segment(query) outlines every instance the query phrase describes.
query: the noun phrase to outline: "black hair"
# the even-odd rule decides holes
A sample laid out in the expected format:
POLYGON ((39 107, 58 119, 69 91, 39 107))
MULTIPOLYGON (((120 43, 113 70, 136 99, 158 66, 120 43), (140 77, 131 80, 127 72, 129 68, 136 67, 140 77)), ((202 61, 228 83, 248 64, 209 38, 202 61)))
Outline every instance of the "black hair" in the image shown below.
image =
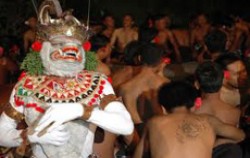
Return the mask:
POLYGON ((141 46, 140 53, 141 61, 143 65, 154 66, 155 66, 160 63, 160 62, 164 56, 164 50, 155 44, 153 43, 145 43, 141 46))
POLYGON ((131 65, 136 65, 140 64, 138 60, 138 57, 140 52, 140 48, 142 44, 141 42, 137 41, 133 41, 129 43, 128 43, 125 48, 124 51, 124 60, 126 64, 131 65))
POLYGON ((101 19, 102 21, 106 19, 108 17, 110 17, 114 19, 114 16, 112 14, 108 13, 104 15, 103 15, 101 19))
POLYGON ((241 61, 240 55, 239 57, 237 54, 236 54, 232 52, 228 52, 226 53, 225 53, 219 56, 215 61, 215 62, 221 66, 223 70, 227 70, 227 66, 235 62, 240 60, 241 61))
POLYGON ((217 29, 214 30, 208 33, 205 37, 205 43, 210 53, 219 52, 223 53, 225 50, 226 43, 227 41, 227 37, 225 33, 217 29))
POLYGON ((199 83, 201 91, 207 93, 215 93, 219 91, 222 86, 224 75, 223 71, 219 65, 210 61, 206 62, 205 62, 201 64, 200 64, 196 70, 196 77, 199 83))
POLYGON ((168 17, 167 14, 165 14, 159 13, 161 14, 157 14, 152 17, 153 20, 156 21, 160 20, 164 18, 168 17))
POLYGON ((91 45, 91 51, 97 52, 100 48, 104 47, 110 42, 109 38, 106 37, 106 36, 98 34, 99 35, 96 35, 92 37, 91 37, 90 41, 91 45))
POLYGON ((123 18, 127 16, 128 16, 133 20, 131 21, 135 21, 135 18, 133 14, 131 13, 125 13, 123 16, 123 18))
POLYGON ((158 100, 161 105, 169 112, 172 113, 175 108, 184 106, 188 109, 189 109, 194 106, 195 99, 198 97, 198 92, 196 88, 190 84, 186 82, 182 81, 173 81, 173 82, 166 84, 165 84, 159 89, 158 96, 158 100))

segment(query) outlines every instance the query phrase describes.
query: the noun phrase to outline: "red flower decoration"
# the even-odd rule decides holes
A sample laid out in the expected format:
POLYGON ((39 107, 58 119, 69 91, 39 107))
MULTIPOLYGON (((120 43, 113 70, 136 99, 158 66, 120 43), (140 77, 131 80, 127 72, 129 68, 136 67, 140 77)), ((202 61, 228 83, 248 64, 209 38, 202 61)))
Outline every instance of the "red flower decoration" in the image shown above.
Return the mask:
POLYGON ((39 52, 40 52, 41 48, 42 50, 42 46, 41 42, 37 41, 35 41, 32 45, 31 47, 34 51, 39 52))
POLYGON ((160 39, 157 35, 153 40, 153 43, 159 44, 160 43, 160 39))
POLYGON ((26 75, 26 72, 23 71, 18 78, 18 81, 22 80, 26 75))
POLYGON ((166 57, 167 58, 162 58, 162 62, 167 64, 171 64, 171 59, 166 57))
POLYGON ((4 48, 0 46, 0 57, 4 52, 4 48))
POLYGON ((227 70, 225 70, 224 73, 224 77, 225 79, 229 79, 230 77, 230 72, 227 70))
POLYGON ((195 109, 199 109, 201 107, 202 103, 202 99, 199 97, 198 96, 195 100, 195 109))
POLYGON ((91 43, 88 41, 84 43, 83 42, 83 46, 82 44, 84 50, 86 51, 90 51, 91 47, 91 43))

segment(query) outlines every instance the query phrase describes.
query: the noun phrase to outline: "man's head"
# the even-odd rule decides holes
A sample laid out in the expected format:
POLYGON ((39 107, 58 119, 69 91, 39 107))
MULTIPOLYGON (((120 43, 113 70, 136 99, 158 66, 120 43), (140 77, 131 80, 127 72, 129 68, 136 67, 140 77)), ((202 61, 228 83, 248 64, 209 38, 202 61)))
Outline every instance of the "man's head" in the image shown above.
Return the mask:
POLYGON ((91 45, 91 51, 93 51, 97 53, 99 59, 101 59, 101 60, 106 58, 110 55, 111 51, 110 41, 106 36, 102 35, 96 35, 92 37, 91 37, 90 41, 91 45))
POLYGON ((198 93, 194 86, 185 82, 172 82, 167 84, 166 84, 161 87, 158 93, 158 100, 161 105, 168 111, 166 112, 172 113, 176 108, 181 107, 186 107, 187 110, 191 109, 194 105, 195 99, 197 98, 198 94, 198 93))
POLYGON ((34 29, 36 27, 37 23, 37 18, 33 17, 30 17, 26 22, 25 20, 25 24, 29 26, 30 28, 34 29))
POLYGON ((208 20, 208 16, 206 14, 202 13, 198 15, 197 18, 197 23, 200 27, 201 26, 205 25, 209 23, 208 20))
POLYGON ((168 26, 169 28, 170 23, 170 19, 167 15, 163 14, 159 14, 155 16, 154 16, 153 20, 154 18, 155 28, 159 31, 166 29, 168 26))
POLYGON ((142 64, 146 66, 152 67, 156 67, 163 62, 162 61, 162 60, 164 56, 164 51, 159 47, 155 44, 151 43, 146 43, 142 45, 141 45, 140 49, 139 52, 140 50, 140 55, 139 57, 142 64))
POLYGON ((246 85, 247 77, 247 73, 246 68, 243 62, 240 57, 233 53, 228 53, 221 55, 216 61, 222 68, 223 70, 228 72, 228 77, 224 78, 224 85, 227 86, 234 88, 242 88, 246 85))
POLYGON ((106 14, 108 15, 105 15, 102 19, 103 24, 107 27, 114 27, 115 26, 115 22, 114 17, 110 14, 106 14))
POLYGON ((223 53, 225 50, 226 43, 227 41, 227 37, 225 33, 221 31, 216 29, 217 30, 214 30, 208 33, 205 37, 205 43, 209 52, 209 54, 210 52, 212 56, 213 54, 214 53, 223 53))
POLYGON ((209 62, 205 62, 198 66, 197 70, 196 71, 196 75, 201 91, 205 93, 215 93, 219 91, 221 89, 223 81, 223 77, 224 75, 222 70, 220 66, 217 64, 210 61, 209 62))
POLYGON ((123 17, 123 25, 126 29, 127 28, 133 27, 135 20, 134 22, 134 17, 130 14, 125 14, 123 17))

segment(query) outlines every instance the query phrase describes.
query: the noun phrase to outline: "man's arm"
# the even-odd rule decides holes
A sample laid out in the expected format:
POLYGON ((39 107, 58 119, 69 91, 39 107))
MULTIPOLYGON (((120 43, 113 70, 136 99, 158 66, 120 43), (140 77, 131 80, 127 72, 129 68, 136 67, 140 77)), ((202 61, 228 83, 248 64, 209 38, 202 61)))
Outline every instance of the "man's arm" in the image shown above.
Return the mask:
POLYGON ((168 31, 169 40, 170 42, 173 46, 175 52, 176 58, 178 62, 182 62, 182 60, 178 45, 177 44, 172 32, 170 31, 168 31))
POLYGON ((240 142, 245 139, 245 132, 244 134, 243 130, 237 128, 231 125, 226 124, 221 121, 215 117, 211 116, 208 116, 208 119, 210 123, 213 127, 216 135, 224 137, 232 140, 236 142, 240 142))
POLYGON ((153 120, 155 119, 151 119, 146 125, 144 129, 144 131, 141 137, 140 141, 137 146, 134 153, 134 158, 140 158, 145 157, 143 156, 150 153, 149 133, 150 126, 152 126, 151 124, 155 122, 153 120))

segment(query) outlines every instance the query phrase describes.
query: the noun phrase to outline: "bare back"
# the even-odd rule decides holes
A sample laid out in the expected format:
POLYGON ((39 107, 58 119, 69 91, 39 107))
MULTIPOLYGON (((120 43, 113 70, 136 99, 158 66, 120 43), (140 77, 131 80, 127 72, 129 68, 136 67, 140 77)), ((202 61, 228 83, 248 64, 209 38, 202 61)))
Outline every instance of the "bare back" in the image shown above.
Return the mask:
POLYGON ((211 158, 212 149, 215 139, 215 135, 213 129, 208 122, 206 118, 201 116, 190 114, 171 114, 167 116, 162 116, 155 118, 149 123, 148 132, 149 142, 151 150, 151 154, 152 158, 207 158, 211 158))

